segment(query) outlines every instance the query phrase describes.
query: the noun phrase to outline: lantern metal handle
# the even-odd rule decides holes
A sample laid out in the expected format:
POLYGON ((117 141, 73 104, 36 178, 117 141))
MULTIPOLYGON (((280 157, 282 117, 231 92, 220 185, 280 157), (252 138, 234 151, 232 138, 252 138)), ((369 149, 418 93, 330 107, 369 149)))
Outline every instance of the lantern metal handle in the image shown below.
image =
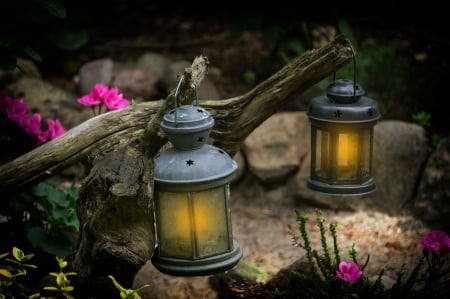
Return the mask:
MULTIPOLYGON (((354 98, 356 95, 356 84, 357 86, 356 79, 356 57, 355 59, 356 52, 352 44, 349 39, 346 39, 350 46, 352 53, 352 57, 354 64, 353 70, 354 76, 353 82, 354 88, 354 98)), ((336 72, 334 72, 333 75, 333 81, 337 80, 336 79, 336 72)))
MULTIPOLYGON (((184 75, 181 75, 177 84, 174 96, 174 109, 175 127, 177 124, 177 97, 181 84, 184 79, 184 75)), ((195 102, 196 106, 198 106, 198 102, 197 87, 193 84, 190 86, 194 89, 195 93, 195 102)))

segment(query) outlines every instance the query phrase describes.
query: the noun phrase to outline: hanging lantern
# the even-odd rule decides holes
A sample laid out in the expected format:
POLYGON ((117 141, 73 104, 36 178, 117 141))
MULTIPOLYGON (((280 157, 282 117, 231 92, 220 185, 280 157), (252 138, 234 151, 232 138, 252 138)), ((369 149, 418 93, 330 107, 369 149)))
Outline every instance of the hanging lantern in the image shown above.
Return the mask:
POLYGON ((356 63, 353 48, 354 80, 343 79, 335 80, 328 86, 326 95, 314 98, 310 104, 307 114, 311 124, 311 165, 310 176, 307 181, 307 185, 310 189, 334 195, 361 195, 376 191, 376 183, 372 175, 373 127, 381 117, 376 101, 363 96, 365 92, 356 82, 356 63))
POLYGON ((157 241, 155 251, 152 258, 153 265, 160 271, 167 274, 184 276, 207 275, 225 271, 236 265, 242 256, 242 252, 237 241, 233 241, 230 210, 230 181, 237 168, 237 163, 224 151, 207 143, 214 120, 207 110, 197 105, 184 105, 176 108, 177 87, 175 95, 175 108, 164 116, 161 126, 172 146, 155 157, 154 181, 155 185, 155 210, 157 241))

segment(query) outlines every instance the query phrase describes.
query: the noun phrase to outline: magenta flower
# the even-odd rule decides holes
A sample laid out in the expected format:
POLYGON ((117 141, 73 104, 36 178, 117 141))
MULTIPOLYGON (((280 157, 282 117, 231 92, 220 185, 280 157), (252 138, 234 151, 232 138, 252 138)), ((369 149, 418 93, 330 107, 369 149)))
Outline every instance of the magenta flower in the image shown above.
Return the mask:
POLYGON ((19 99, 17 100, 13 100, 8 102, 9 105, 6 108, 6 112, 9 118, 10 119, 14 121, 19 123, 25 118, 29 111, 29 109, 23 99, 19 99))
POLYGON ((63 127, 61 123, 58 119, 54 120, 50 119, 47 119, 48 131, 50 140, 51 139, 53 139, 65 133, 66 131, 64 127, 63 127))
POLYGON ((90 94, 86 95, 85 95, 77 99, 77 102, 82 105, 85 106, 96 106, 100 104, 101 104, 101 102, 95 101, 90 94))
POLYGON ((129 100, 125 99, 122 94, 119 93, 117 88, 109 88, 101 84, 95 84, 88 95, 85 95, 77 99, 77 102, 84 106, 90 106, 94 108, 95 106, 99 106, 99 114, 101 110, 101 105, 105 106, 107 110, 115 110, 123 108, 129 104, 129 100))
POLYGON ((27 119, 24 119, 20 124, 23 130, 29 134, 33 136, 34 136, 38 135, 41 131, 41 122, 42 118, 40 114, 39 113, 35 113, 27 119))
POLYGON ((355 283, 361 276, 362 272, 359 268, 359 267, 356 263, 352 261, 347 263, 348 262, 341 261, 338 267, 338 271, 336 271, 336 278, 348 283, 351 284, 355 283))
POLYGON ((450 248, 450 239, 447 233, 443 231, 437 230, 435 230, 428 233, 424 236, 420 242, 424 248, 428 249, 434 252, 435 253, 439 253, 442 251, 449 250, 450 248))
POLYGON ((35 136, 38 144, 42 144, 50 140, 50 133, 47 131, 39 131, 35 136))
POLYGON ((103 96, 103 102, 108 110, 117 110, 126 107, 129 103, 128 99, 123 98, 123 95, 118 93, 118 89, 116 88, 112 88, 106 92, 103 96))

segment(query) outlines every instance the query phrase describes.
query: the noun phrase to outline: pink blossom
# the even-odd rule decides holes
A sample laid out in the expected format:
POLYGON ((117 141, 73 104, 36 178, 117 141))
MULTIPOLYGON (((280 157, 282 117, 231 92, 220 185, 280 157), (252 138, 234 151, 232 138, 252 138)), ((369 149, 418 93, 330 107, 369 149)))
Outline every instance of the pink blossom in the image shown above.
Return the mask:
POLYGON ((9 118, 14 121, 19 123, 25 118, 29 111, 29 109, 23 99, 17 99, 19 100, 14 100, 10 101, 8 106, 6 108, 6 112, 9 118))
POLYGON ((64 127, 63 127, 61 123, 58 119, 54 120, 50 119, 47 119, 48 128, 49 136, 50 139, 53 139, 65 133, 66 131, 64 127))
POLYGON ((24 119, 20 124, 24 131, 33 136, 37 136, 41 131, 41 121, 42 117, 39 113, 35 113, 27 119, 24 119))
POLYGON ((98 83, 94 85, 94 86, 91 90, 90 96, 91 95, 94 101, 99 101, 99 103, 103 102, 104 97, 105 93, 107 93, 109 89, 108 87, 102 84, 98 83))
POLYGON ((450 239, 447 233, 443 231, 438 230, 434 230, 426 234, 420 241, 423 247, 432 251, 436 253, 440 253, 441 251, 448 250, 450 249, 450 239))
POLYGON ((129 104, 129 100, 125 99, 122 94, 119 93, 117 88, 108 88, 107 86, 97 83, 99 84, 95 84, 88 95, 85 95, 77 99, 78 103, 85 106, 98 106, 102 105, 102 104, 106 106, 107 110, 115 110, 123 108, 129 104))
POLYGON ((35 135, 38 144, 42 144, 50 140, 50 133, 47 131, 40 131, 35 135))
POLYGON ((336 271, 336 277, 341 280, 350 284, 354 283, 361 277, 362 273, 362 272, 359 268, 359 267, 355 262, 351 261, 347 263, 348 262, 341 261, 338 267, 338 271, 336 271))
POLYGON ((103 96, 103 102, 108 110, 115 110, 120 109, 126 107, 129 103, 128 99, 123 98, 123 95, 118 93, 118 89, 116 88, 112 88, 106 92, 103 96))
POLYGON ((105 86, 101 84, 95 84, 93 88, 91 89, 90 93, 81 97, 77 99, 77 102, 84 106, 95 106, 99 105, 103 103, 103 98, 104 94, 108 91, 108 87, 105 86))

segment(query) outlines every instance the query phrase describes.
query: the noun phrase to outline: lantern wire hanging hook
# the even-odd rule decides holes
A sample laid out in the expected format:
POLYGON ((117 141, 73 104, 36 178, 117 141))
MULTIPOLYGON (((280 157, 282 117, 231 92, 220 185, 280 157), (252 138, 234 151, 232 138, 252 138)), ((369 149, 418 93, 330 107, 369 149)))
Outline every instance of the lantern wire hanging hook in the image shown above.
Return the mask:
MULTIPOLYGON (((178 83, 175 90, 174 99, 174 109, 175 127, 177 124, 177 98, 181 84, 184 79, 184 75, 181 75, 178 81, 178 83)), ((194 89, 195 95, 195 103, 197 107, 198 105, 198 98, 197 87, 193 84, 190 86, 194 89)))
MULTIPOLYGON (((356 81, 356 74, 357 70, 356 65, 356 60, 355 55, 356 57, 356 52, 350 40, 347 38, 346 40, 348 43, 352 52, 353 66, 353 72, 354 76, 353 81, 354 92, 353 96, 356 97, 357 82, 356 81)), ((334 72, 333 75, 333 81, 337 80, 336 79, 336 72, 334 72)))

